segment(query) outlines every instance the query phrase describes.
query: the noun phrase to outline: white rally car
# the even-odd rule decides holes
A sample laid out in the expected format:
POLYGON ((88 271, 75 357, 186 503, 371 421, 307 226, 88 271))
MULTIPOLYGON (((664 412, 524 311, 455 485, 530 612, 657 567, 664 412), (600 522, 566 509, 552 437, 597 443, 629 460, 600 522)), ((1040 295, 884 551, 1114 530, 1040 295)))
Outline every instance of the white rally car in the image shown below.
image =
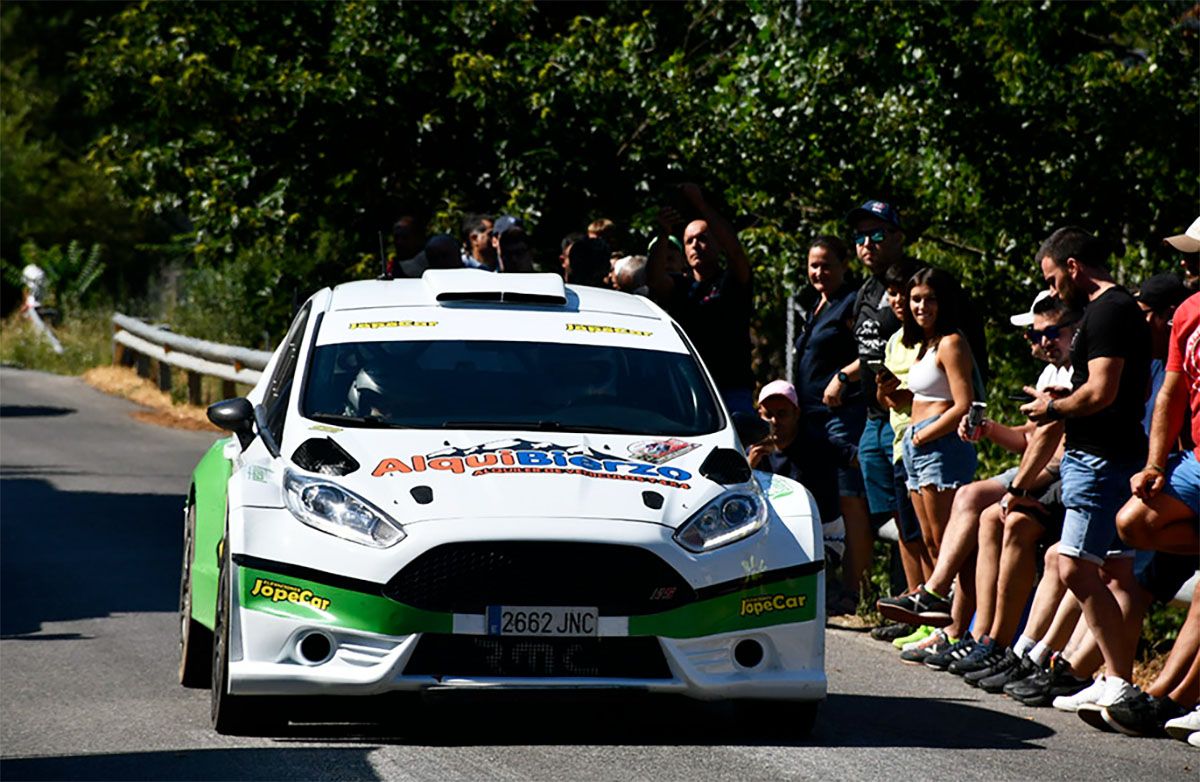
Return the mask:
POLYGON ((307 301, 251 394, 212 406, 209 417, 235 436, 216 442, 195 470, 187 504, 181 602, 181 682, 211 688, 213 724, 221 732, 258 731, 287 695, 363 695, 440 688, 627 688, 707 699, 767 699, 787 703, 798 731, 807 731, 825 694, 823 540, 814 501, 800 484, 748 468, 735 430, 699 358, 677 324, 644 297, 565 285, 555 274, 506 275, 454 270, 427 272, 421 280, 362 281, 322 290, 307 301))

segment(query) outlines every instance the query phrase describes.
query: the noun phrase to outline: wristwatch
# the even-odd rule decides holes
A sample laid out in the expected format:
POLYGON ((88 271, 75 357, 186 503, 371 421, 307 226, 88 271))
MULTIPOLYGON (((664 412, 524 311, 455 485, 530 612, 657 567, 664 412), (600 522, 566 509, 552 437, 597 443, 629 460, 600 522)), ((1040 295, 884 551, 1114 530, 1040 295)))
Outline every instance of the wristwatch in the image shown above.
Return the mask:
POLYGON ((1054 407, 1054 400, 1052 399, 1047 402, 1045 413, 1045 417, 1049 420, 1055 421, 1064 419, 1064 414, 1054 407))
POLYGON ((1029 489, 1019 488, 1011 485, 1007 492, 1014 497, 1021 498, 1033 497, 1033 493, 1029 489))
POLYGON ((849 383, 850 379, 847 373, 844 371, 839 370, 836 374, 836 378, 844 385, 849 383))

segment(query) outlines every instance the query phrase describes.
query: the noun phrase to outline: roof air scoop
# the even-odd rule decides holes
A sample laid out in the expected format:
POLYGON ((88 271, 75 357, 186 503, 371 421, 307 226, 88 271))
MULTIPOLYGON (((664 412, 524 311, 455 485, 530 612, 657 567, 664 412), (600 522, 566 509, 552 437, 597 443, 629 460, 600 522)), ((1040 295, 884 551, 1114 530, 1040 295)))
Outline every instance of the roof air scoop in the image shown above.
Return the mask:
POLYGON ((503 274, 471 269, 431 270, 425 272, 422 279, 434 299, 439 302, 495 302, 521 304, 541 304, 561 306, 567 303, 566 290, 561 276, 551 273, 503 274))

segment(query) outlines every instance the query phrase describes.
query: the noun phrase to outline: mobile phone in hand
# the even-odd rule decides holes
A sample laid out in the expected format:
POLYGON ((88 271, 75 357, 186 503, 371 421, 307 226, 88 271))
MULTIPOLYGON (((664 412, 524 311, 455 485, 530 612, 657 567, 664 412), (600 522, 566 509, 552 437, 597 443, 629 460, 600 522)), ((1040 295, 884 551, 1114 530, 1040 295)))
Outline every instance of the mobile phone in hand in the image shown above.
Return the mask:
POLYGON ((1026 403, 1034 401, 1035 397, 1024 391, 1019 391, 1021 392, 1010 393, 1007 398, 1011 401, 1026 403))

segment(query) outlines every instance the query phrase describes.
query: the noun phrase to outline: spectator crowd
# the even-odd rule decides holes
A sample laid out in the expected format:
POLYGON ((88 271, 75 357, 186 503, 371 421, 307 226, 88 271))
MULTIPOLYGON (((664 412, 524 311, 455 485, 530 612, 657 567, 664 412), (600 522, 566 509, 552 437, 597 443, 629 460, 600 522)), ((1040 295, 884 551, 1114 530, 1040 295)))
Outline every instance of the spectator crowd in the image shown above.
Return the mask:
MULTIPOLYGON (((629 254, 629 239, 604 218, 561 240, 561 273, 570 284, 609 287, 653 299, 677 320, 699 352, 731 414, 765 420, 757 441, 744 443, 751 466, 797 479, 811 491, 826 528, 828 559, 840 559, 840 578, 826 584, 829 615, 855 612, 880 529, 894 524, 904 588, 876 604, 886 621, 870 634, 897 647, 901 661, 958 676, 968 685, 1033 706, 1072 711, 1093 728, 1136 736, 1173 736, 1200 747, 1200 585, 1162 669, 1143 689, 1133 683, 1134 660, 1146 613, 1155 601, 1171 601, 1198 569, 1200 525, 1200 217, 1182 234, 1162 240, 1180 259, 1183 274, 1155 273, 1130 292, 1112 277, 1106 243, 1077 225, 1058 228, 1035 250, 1028 272, 1046 284, 1009 322, 1021 331, 1040 371, 1011 396, 1022 403, 1018 419, 1002 422, 987 414, 988 347, 978 309, 953 275, 907 256, 902 216, 892 204, 870 199, 846 215, 847 243, 833 235, 812 238, 805 268, 812 295, 795 342, 792 381, 777 379, 757 389, 751 366, 752 266, 732 226, 693 185, 683 185, 674 204, 659 211, 657 232, 642 254, 629 254), (977 446, 984 440, 1014 454, 1017 465, 995 476, 978 476, 977 446)), ((458 239, 442 233, 423 242, 410 215, 396 222, 384 276, 418 277, 428 268, 471 268, 502 272, 533 271, 529 238, 521 218, 469 216, 458 239)))

